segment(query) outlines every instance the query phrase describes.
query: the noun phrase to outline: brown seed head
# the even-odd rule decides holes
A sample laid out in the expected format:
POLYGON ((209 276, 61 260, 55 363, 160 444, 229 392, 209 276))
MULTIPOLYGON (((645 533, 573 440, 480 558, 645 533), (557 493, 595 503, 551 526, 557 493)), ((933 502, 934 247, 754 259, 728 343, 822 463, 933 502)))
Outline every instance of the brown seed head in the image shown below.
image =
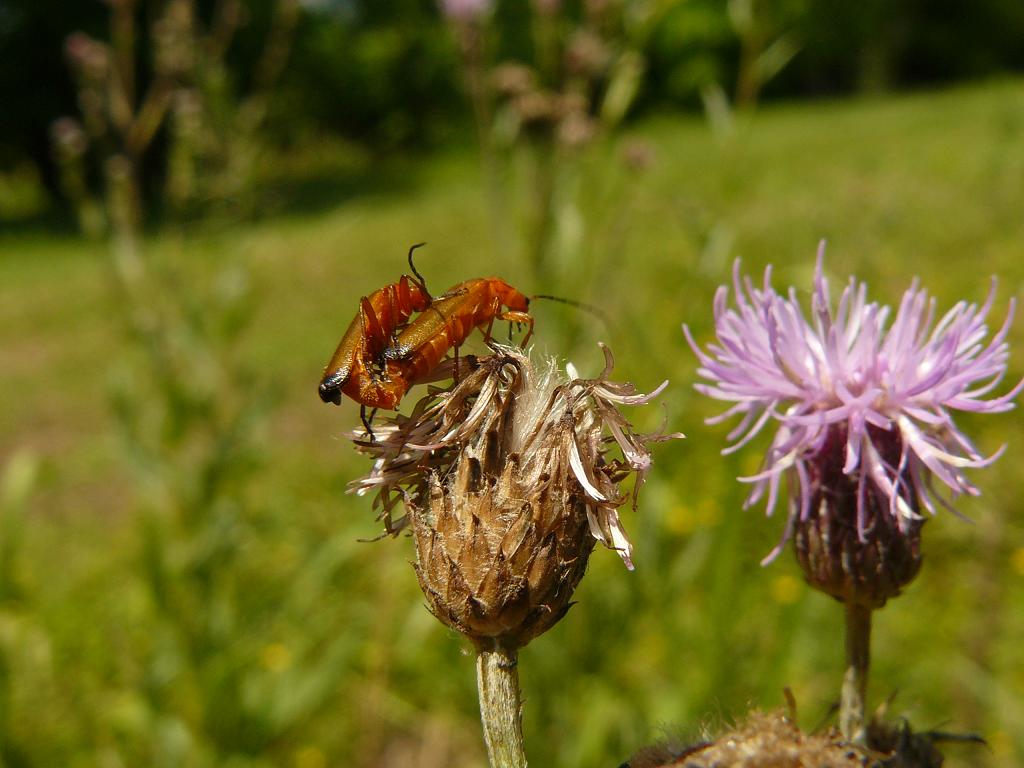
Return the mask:
POLYGON ((552 499, 550 486, 535 489, 524 486, 530 474, 523 471, 518 454, 505 452, 497 432, 489 432, 480 448, 467 448, 449 481, 432 475, 429 506, 421 511, 413 509, 412 522, 417 551, 416 571, 432 612, 444 623, 476 641, 498 639, 506 647, 520 647, 558 621, 569 608, 571 595, 582 577, 595 541, 589 533, 583 494, 578 488, 552 499), (488 455, 504 467, 485 466, 488 455))
POLYGON ((635 474, 633 500, 651 463, 646 443, 674 436, 637 435, 616 407, 620 404, 642 404, 654 396, 638 395, 631 385, 608 381, 612 360, 606 348, 607 368, 598 379, 561 381, 550 364, 539 372, 519 350, 500 348, 494 355, 478 360, 460 360, 462 380, 447 390, 433 392, 418 403, 410 417, 398 417, 379 428, 376 442, 358 441, 359 448, 378 457, 373 473, 355 484, 356 491, 376 488, 387 529, 393 533, 411 521, 417 552, 416 570, 430 609, 440 620, 482 645, 498 641, 508 648, 520 647, 555 624, 568 610, 572 593, 582 577, 596 539, 615 549, 631 568, 631 546, 621 526, 617 509, 630 498, 619 491, 619 483, 635 474), (391 519, 399 491, 409 516, 391 519), (622 457, 609 455, 614 444, 622 457))

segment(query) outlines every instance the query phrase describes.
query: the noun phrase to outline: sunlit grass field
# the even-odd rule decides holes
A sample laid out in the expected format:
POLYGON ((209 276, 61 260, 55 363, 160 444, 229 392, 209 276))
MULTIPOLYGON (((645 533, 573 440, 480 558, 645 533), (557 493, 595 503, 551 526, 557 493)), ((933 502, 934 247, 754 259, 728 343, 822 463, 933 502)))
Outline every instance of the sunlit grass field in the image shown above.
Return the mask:
MULTIPOLYGON (((570 358, 586 374, 600 370, 599 339, 615 350, 618 374, 646 391, 670 379, 660 403, 634 412, 638 426, 684 431, 688 439, 659 446, 638 513, 623 513, 636 547, 637 571, 628 573, 615 553, 597 550, 567 618, 520 653, 527 752, 533 766, 614 767, 640 746, 666 738, 688 739, 735 719, 751 706, 780 707, 790 686, 807 729, 827 721, 842 676, 841 606, 807 588, 789 552, 765 569, 757 564, 780 536, 782 521, 741 507, 745 489, 733 479, 756 468, 766 441, 722 459, 726 428, 702 423, 720 407, 692 391, 696 364, 679 328, 685 321, 703 342, 710 338, 712 297, 737 255, 754 278, 771 262, 777 289, 793 284, 807 301, 817 242, 828 239, 826 266, 835 292, 852 272, 869 282, 872 298, 894 305, 915 275, 937 296, 940 311, 961 299, 984 301, 991 274, 1000 277, 994 323, 1024 286, 1024 82, 1013 81, 942 92, 863 101, 765 108, 728 138, 714 138, 700 118, 663 115, 630 127, 628 141, 647 143, 651 160, 644 170, 625 166, 620 146, 597 148, 579 176, 583 257, 557 266, 551 285, 537 285, 517 255, 519 176, 508 177, 508 215, 491 215, 475 149, 453 149, 427 159, 361 159, 325 144, 282 160, 267 184, 276 212, 248 225, 206 225, 157 234, 148 246, 189 287, 245 275, 257 304, 254 319, 234 350, 252 369, 251 386, 271 389, 275 404, 260 432, 260 468, 244 490, 252 508, 233 578, 245 600, 220 666, 198 678, 178 663, 143 580, 145 530, 136 469, 112 423, 111 391, 132 380, 133 357, 115 306, 106 247, 27 225, 0 234, 0 457, 8 467, 16 454, 38 457, 41 470, 23 508, 9 508, 1 530, 0 755, 12 766, 407 766, 467 768, 484 765, 472 660, 463 641, 430 616, 418 591, 408 538, 363 543, 380 532, 366 499, 345 495, 345 484, 367 469, 341 435, 359 421, 355 405, 324 406, 314 393, 323 365, 363 295, 406 271, 405 249, 426 240, 417 265, 436 289, 473 276, 499 274, 527 292, 558 293, 600 306, 611 322, 537 302, 537 349, 570 358)), ((1024 765, 1024 421, 1017 411, 962 419, 986 454, 1008 442, 1006 456, 974 478, 984 495, 957 504, 972 523, 944 513, 924 528, 925 564, 915 584, 876 616, 871 700, 922 729, 982 733, 990 747, 950 745, 948 766, 1024 765)), ((1011 379, 1024 376, 1024 319, 1011 331, 1011 379)))

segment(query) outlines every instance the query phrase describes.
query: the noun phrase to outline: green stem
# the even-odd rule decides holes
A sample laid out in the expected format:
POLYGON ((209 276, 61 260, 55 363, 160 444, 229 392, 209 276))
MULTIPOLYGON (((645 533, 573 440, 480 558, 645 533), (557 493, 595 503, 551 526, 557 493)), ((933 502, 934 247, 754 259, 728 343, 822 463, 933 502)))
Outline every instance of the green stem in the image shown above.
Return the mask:
POLYGON ((550 285, 553 277, 552 247, 555 219, 555 200, 556 170, 557 159, 553 136, 536 140, 530 150, 532 154, 532 168, 530 214, 528 225, 528 234, 527 251, 536 285, 543 286, 548 290, 556 290, 550 285))
POLYGON ((839 719, 841 732, 846 740, 867 747, 866 708, 866 695, 870 657, 871 609, 860 605, 846 604, 846 660, 847 666, 842 688, 839 719))
POLYGON ((521 719, 522 707, 517 668, 517 652, 506 648, 498 641, 494 641, 491 648, 478 647, 477 666, 477 680, 484 736, 491 768, 526 768, 527 764, 524 751, 521 719))

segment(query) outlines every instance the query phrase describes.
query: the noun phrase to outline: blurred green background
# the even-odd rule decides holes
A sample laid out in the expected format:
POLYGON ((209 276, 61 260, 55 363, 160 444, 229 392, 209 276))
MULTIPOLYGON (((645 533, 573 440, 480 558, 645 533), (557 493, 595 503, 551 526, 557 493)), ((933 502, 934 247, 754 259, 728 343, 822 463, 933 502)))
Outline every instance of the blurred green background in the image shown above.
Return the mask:
MULTIPOLYGON (((789 554, 761 569, 783 522, 741 507, 745 489, 733 479, 757 466, 765 441, 722 459, 726 428, 702 424, 721 409, 692 391, 696 363, 679 330, 684 321, 708 341, 713 293, 738 255, 750 274, 774 263, 776 284, 808 297, 817 240, 829 239, 826 268, 836 288, 851 272, 868 281, 873 298, 893 305, 916 274, 944 306, 984 299, 991 273, 1000 276, 995 325, 1024 279, 1024 66, 1024 11, 1016 0, 973 3, 648 0, 475 2, 283 0, 53 2, 4 0, 0 4, 0 655, 0 766, 453 766, 483 766, 472 659, 464 642, 429 616, 417 588, 408 538, 365 543, 379 533, 368 499, 345 495, 346 483, 369 469, 342 436, 359 422, 356 406, 324 406, 314 393, 323 365, 363 296, 404 272, 407 246, 427 240, 417 264, 435 290, 472 276, 500 275, 525 291, 563 295, 600 306, 611 322, 538 301, 536 347, 594 373, 601 367, 598 339, 616 351, 617 374, 645 391, 670 378, 660 403, 634 413, 638 426, 684 430, 689 439, 660 446, 637 514, 623 513, 637 550, 633 574, 611 552, 597 551, 567 619, 521 652, 527 754, 535 766, 616 766, 644 743, 693 738, 737 719, 751 706, 778 707, 789 685, 807 729, 826 721, 843 673, 840 606, 807 588, 789 554)), ((925 564, 916 582, 876 618, 871 699, 920 728, 984 734, 990 747, 949 746, 948 766, 1024 765, 1024 428, 1013 413, 962 418, 985 453, 1009 443, 1003 459, 973 476, 984 495, 958 503, 972 523, 944 514, 925 527, 925 564)), ((1011 380, 1022 377, 1020 321, 1011 330, 1011 380)))

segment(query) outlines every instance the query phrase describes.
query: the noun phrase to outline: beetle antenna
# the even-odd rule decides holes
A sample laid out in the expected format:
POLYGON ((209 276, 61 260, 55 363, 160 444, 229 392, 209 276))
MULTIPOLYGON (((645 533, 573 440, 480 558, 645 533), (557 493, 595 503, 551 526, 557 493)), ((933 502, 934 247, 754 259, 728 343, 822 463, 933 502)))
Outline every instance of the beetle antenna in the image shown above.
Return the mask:
POLYGON ((540 299, 553 301, 571 306, 588 313, 600 320, 607 328, 611 329, 611 322, 607 314, 594 305, 575 300, 557 296, 541 294, 537 294, 529 297, 529 300, 540 299))
POLYGON ((426 245, 426 242, 421 242, 412 245, 409 249, 408 254, 408 262, 411 270, 420 283, 420 285, 429 300, 431 297, 427 290, 425 280, 415 266, 413 259, 413 254, 415 250, 426 245))

